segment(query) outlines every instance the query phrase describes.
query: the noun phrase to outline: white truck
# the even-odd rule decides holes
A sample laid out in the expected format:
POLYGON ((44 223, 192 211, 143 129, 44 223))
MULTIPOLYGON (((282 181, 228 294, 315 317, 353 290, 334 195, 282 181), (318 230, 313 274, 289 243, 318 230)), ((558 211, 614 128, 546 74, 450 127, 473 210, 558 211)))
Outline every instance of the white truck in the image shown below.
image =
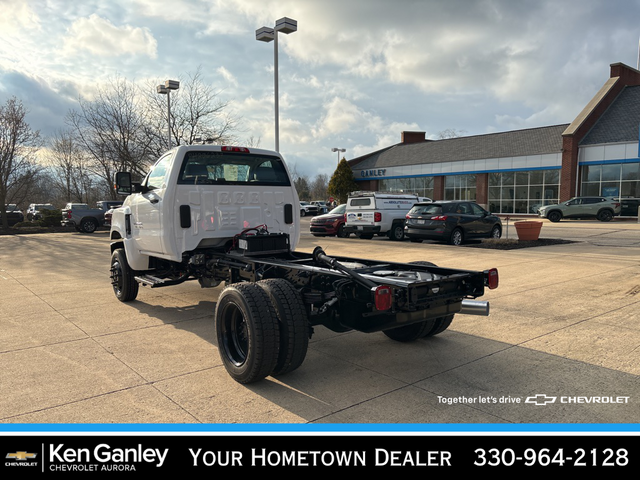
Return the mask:
POLYGON ((345 233, 353 233, 357 237, 364 239, 371 239, 375 235, 386 235, 390 239, 398 241, 403 240, 405 217, 414 204, 421 202, 431 202, 429 198, 411 194, 406 194, 366 191, 359 191, 350 193, 348 198, 345 216, 345 233))
POLYGON ((448 327, 456 313, 489 315, 489 303, 474 300, 484 294, 485 287, 496 288, 498 283, 498 270, 470 271, 441 268, 427 262, 403 263, 327 256, 319 246, 311 253, 295 251, 300 235, 299 199, 284 161, 277 152, 254 148, 207 146, 178 146, 162 156, 141 183, 134 183, 128 171, 116 174, 116 190, 127 195, 122 207, 114 210, 111 225, 111 283, 116 297, 123 302, 135 301, 140 285, 159 289, 194 279, 205 289, 225 283, 218 295, 214 317, 219 352, 224 366, 232 378, 241 383, 255 382, 269 375, 281 375, 300 367, 305 357, 309 340, 316 326, 323 326, 335 331, 383 332, 391 339, 404 342, 438 334, 448 327))

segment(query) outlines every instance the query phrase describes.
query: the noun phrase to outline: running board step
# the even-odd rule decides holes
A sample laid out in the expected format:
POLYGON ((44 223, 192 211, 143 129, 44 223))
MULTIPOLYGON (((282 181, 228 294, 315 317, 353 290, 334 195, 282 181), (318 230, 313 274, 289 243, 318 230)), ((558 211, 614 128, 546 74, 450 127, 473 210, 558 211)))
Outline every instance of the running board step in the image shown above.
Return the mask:
POLYGON ((135 280, 144 285, 152 288, 169 285, 170 284, 167 280, 149 275, 143 275, 141 276, 134 276, 135 280))

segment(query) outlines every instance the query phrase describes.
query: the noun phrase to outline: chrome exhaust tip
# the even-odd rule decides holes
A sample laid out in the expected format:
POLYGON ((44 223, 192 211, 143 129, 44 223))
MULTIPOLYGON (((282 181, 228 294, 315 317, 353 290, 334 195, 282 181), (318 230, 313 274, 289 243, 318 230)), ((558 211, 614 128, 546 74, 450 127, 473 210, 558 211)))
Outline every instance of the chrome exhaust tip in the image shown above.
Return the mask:
POLYGON ((464 299, 466 300, 462 300, 460 314, 471 315, 489 316, 490 306, 488 301, 480 301, 470 300, 464 299))

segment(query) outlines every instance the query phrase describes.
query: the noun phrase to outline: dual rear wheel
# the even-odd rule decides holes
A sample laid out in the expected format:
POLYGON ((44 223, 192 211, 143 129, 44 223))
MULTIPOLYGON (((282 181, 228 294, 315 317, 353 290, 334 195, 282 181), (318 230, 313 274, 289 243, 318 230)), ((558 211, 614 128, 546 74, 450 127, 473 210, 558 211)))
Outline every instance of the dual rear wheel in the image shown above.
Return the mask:
POLYGON ((240 383, 246 384, 260 380, 270 375, 280 375, 293 371, 301 365, 306 355, 310 333, 310 329, 305 307, 300 294, 291 283, 283 279, 272 279, 253 283, 241 283, 229 285, 221 293, 218 299, 215 314, 215 320, 218 346, 223 364, 230 376, 240 383))

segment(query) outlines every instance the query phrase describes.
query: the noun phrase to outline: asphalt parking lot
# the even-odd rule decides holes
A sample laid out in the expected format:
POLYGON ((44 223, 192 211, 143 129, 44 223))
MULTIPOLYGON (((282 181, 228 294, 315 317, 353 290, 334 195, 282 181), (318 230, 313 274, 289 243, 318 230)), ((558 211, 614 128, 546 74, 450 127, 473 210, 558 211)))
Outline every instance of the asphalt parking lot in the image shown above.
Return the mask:
POLYGON ((446 333, 409 344, 396 343, 382 334, 336 333, 317 327, 304 364, 293 373, 246 386, 235 383, 223 368, 217 352, 212 316, 221 287, 203 290, 195 283, 153 290, 142 289, 137 301, 124 305, 115 299, 109 281, 109 244, 107 231, 89 235, 71 233, 0 236, 0 352, 2 368, 0 387, 0 422, 7 424, 406 424, 637 424, 640 413, 640 224, 636 222, 564 222, 544 225, 542 236, 574 236, 578 243, 504 251, 451 246, 430 242, 419 244, 393 242, 382 237, 370 240, 311 237, 305 220, 299 250, 310 251, 319 244, 330 254, 401 261, 428 260, 442 266, 482 270, 496 266, 500 273, 500 287, 482 298, 491 302, 490 317, 458 315, 446 333))

